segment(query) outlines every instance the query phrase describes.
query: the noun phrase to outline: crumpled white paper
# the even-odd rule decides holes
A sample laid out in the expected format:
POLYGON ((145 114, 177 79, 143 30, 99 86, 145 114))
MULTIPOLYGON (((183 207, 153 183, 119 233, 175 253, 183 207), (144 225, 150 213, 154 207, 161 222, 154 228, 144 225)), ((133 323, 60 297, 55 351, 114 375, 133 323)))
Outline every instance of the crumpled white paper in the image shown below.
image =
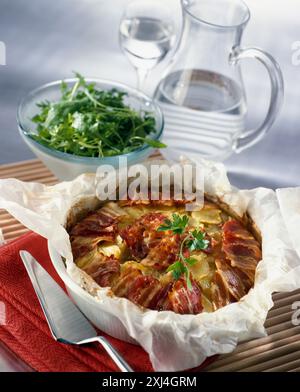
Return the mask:
POLYGON ((281 211, 289 236, 294 248, 300 257, 300 236, 299 232, 300 224, 300 187, 296 187, 292 188, 288 188, 280 189, 276 190, 277 196, 279 203, 281 211))
MULTIPOLYGON (((223 165, 206 162, 202 162, 205 179, 205 191, 218 196, 240 215, 247 210, 261 232, 263 241, 263 260, 258 264, 254 288, 239 302, 229 305, 215 312, 196 315, 179 315, 169 311, 161 312, 149 310, 144 311, 126 299, 108 297, 105 289, 98 287, 92 292, 99 308, 119 318, 132 338, 136 340, 149 354, 154 369, 158 371, 176 371, 195 367, 199 365, 209 356, 220 353, 228 353, 235 349, 238 342, 266 335, 264 324, 268 311, 272 306, 272 292, 291 291, 300 287, 300 259, 294 249, 281 214, 275 192, 268 189, 238 190, 230 186, 223 165)), ((68 273, 80 285, 82 273, 73 262, 69 238, 63 226, 70 209, 79 199, 96 195, 95 175, 86 173, 73 181, 51 186, 46 186, 35 183, 26 183, 13 179, 0 180, 0 208, 4 208, 26 226, 49 240, 51 246, 67 259, 68 273)), ((300 220, 294 223, 299 229, 300 220)), ((299 245, 295 248, 300 251, 299 245)))
POLYGON ((1 229, 0 227, 0 245, 4 244, 5 242, 2 230, 1 229))

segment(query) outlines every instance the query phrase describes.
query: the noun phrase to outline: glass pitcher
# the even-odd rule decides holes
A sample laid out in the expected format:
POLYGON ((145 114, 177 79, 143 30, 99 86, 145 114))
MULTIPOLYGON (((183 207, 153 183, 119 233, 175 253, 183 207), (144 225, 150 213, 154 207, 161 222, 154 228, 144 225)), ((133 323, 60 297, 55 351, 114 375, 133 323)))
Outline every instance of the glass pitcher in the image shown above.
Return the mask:
POLYGON ((282 74, 278 65, 271 55, 257 48, 241 48, 241 41, 244 30, 250 18, 250 12, 247 6, 241 0, 181 0, 183 13, 183 28, 179 47, 172 64, 168 68, 167 76, 162 79, 155 92, 155 97, 161 105, 165 115, 166 125, 165 140, 169 146, 182 151, 215 160, 224 160, 233 152, 240 152, 258 142, 271 127, 282 105, 284 88, 282 74), (247 58, 254 58, 260 61, 267 69, 271 84, 271 99, 266 118, 257 129, 245 130, 245 119, 247 111, 246 96, 240 66, 240 61, 247 58))

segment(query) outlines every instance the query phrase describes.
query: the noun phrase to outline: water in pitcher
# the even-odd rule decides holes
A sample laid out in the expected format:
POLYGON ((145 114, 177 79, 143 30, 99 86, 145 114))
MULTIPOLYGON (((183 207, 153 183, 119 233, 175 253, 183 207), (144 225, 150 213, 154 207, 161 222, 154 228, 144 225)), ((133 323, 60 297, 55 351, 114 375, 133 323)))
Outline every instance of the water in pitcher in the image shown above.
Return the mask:
POLYGON ((211 71, 186 69, 170 73, 159 85, 155 94, 156 98, 163 108, 166 122, 166 141, 170 146, 184 144, 185 150, 198 153, 205 157, 213 159, 221 159, 230 154, 235 140, 244 129, 246 110, 244 95, 239 85, 233 80, 223 75, 211 71))

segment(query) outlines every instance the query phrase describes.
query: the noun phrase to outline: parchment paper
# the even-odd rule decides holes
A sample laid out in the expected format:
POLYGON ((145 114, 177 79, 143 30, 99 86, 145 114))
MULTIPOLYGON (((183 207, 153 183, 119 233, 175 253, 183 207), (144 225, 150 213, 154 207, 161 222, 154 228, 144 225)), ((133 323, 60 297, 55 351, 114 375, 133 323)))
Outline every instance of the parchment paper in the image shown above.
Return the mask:
POLYGON ((300 258, 300 187, 295 187, 293 188, 289 188, 279 189, 276 191, 283 219, 293 246, 300 258))
POLYGON ((0 227, 0 245, 4 244, 5 242, 2 230, 1 229, 0 227))
MULTIPOLYGON (((223 165, 201 161, 205 175, 205 191, 218 196, 232 207, 238 214, 242 214, 247 210, 260 230, 263 238, 263 260, 258 264, 254 288, 239 302, 229 305, 215 312, 196 315, 179 315, 169 311, 161 312, 148 310, 144 311, 126 299, 107 297, 107 290, 96 286, 96 290, 86 287, 96 298, 99 308, 113 314, 120 319, 130 335, 149 353, 154 369, 161 371, 174 371, 196 367, 202 363, 206 357, 219 353, 230 353, 240 341, 266 335, 264 324, 268 310, 273 306, 271 294, 276 291, 291 291, 300 287, 300 259, 297 255, 300 251, 299 245, 294 241, 296 251, 293 246, 280 211, 278 201, 274 191, 262 188, 250 190, 238 190, 230 186, 223 165)), ((67 269, 72 278, 80 285, 82 284, 82 272, 74 265, 68 235, 63 226, 69 210, 79 199, 95 195, 95 175, 86 173, 73 181, 51 186, 46 186, 35 183, 26 183, 13 179, 0 180, 0 208, 4 208, 27 227, 45 237, 58 252, 67 259, 67 269)), ((289 211, 285 211, 285 220, 291 219, 294 227, 300 230, 300 220, 294 221, 289 215, 289 211)))

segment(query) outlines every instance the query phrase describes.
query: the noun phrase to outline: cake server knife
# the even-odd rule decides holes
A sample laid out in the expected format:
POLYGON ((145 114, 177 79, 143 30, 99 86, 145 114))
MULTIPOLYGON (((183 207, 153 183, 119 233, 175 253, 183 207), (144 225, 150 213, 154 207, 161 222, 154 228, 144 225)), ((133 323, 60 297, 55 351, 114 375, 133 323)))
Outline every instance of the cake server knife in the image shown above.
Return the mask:
POLYGON ((24 264, 33 286, 45 316, 51 332, 55 340, 59 342, 68 344, 81 345, 94 342, 99 342, 122 372, 133 372, 133 370, 104 336, 98 336, 97 332, 91 324, 60 287, 30 253, 22 250, 20 256, 24 264))

